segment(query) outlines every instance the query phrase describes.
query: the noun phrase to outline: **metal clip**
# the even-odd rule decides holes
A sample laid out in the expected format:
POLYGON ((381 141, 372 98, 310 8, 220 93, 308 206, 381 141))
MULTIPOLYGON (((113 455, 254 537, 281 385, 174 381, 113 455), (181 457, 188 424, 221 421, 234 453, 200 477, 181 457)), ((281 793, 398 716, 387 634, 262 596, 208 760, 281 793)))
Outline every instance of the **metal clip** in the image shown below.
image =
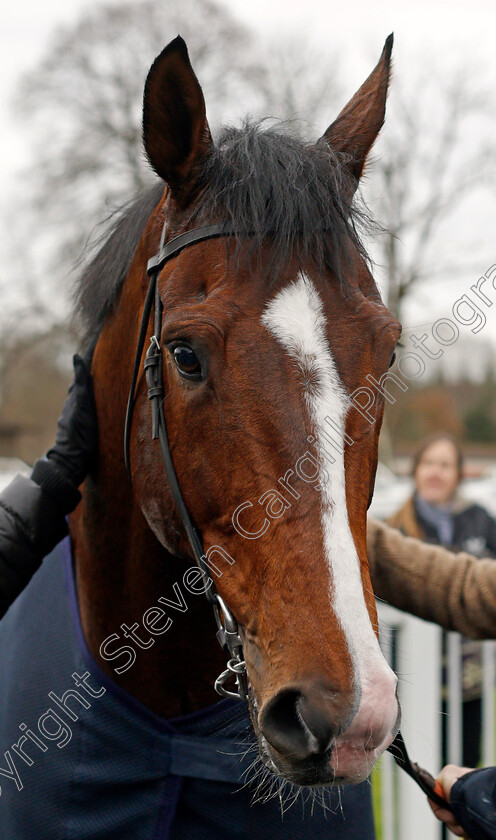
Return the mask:
POLYGON ((222 672, 216 680, 214 686, 215 690, 220 696, 243 700, 247 700, 247 695, 244 683, 244 677, 246 673, 246 666, 244 660, 233 658, 228 661, 226 670, 222 672), (236 681, 237 691, 231 691, 225 688, 224 685, 228 679, 234 675, 236 681))
POLYGON ((215 600, 213 606, 218 629, 217 638, 222 648, 227 650, 231 657, 227 664, 227 669, 221 673, 215 682, 215 689, 220 696, 247 700, 247 674, 245 661, 242 657, 243 651, 242 640, 240 636, 238 624, 235 618, 221 597, 215 592, 213 596, 215 600), (225 682, 234 675, 236 681, 237 691, 230 691, 224 688, 225 682))

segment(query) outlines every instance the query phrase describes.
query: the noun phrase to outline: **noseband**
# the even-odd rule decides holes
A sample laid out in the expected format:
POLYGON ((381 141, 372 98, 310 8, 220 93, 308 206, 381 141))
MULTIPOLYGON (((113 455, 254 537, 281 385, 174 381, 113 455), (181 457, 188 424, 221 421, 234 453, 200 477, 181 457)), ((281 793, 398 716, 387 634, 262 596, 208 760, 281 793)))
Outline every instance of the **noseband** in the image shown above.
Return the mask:
POLYGON ((126 469, 132 484, 130 461, 130 444, 131 428, 137 382, 151 314, 154 308, 154 331, 145 357, 144 366, 152 412, 152 439, 159 439, 162 459, 169 487, 191 547, 195 561, 202 575, 206 596, 213 609, 217 626, 217 638, 221 646, 230 657, 226 669, 215 681, 215 689, 221 696, 247 700, 247 676, 238 624, 235 618, 217 591, 206 560, 201 538, 192 521, 184 501, 175 470, 170 450, 163 405, 164 398, 162 349, 160 343, 163 310, 158 283, 158 277, 165 264, 187 247, 201 241, 233 235, 222 224, 215 224, 188 231, 165 243, 166 227, 164 223, 158 253, 147 262, 147 273, 150 279, 143 311, 126 414, 124 440, 124 453, 126 469), (227 690, 224 685, 230 677, 235 677, 236 691, 227 690))
MULTIPOLYGON (((130 436, 136 389, 142 357, 152 311, 154 309, 154 331, 145 357, 144 366, 152 412, 152 439, 159 439, 162 459, 169 487, 203 580, 207 599, 212 606, 217 626, 217 638, 222 648, 229 657, 226 670, 221 673, 213 685, 220 696, 248 700, 248 682, 242 642, 237 621, 217 591, 208 566, 201 539, 191 519, 183 498, 171 456, 163 405, 164 396, 163 375, 163 357, 160 343, 163 307, 158 286, 158 276, 166 263, 190 245, 210 239, 233 236, 221 223, 186 231, 165 244, 166 228, 164 223, 158 253, 147 262, 147 273, 150 279, 141 322, 126 413, 124 439, 124 458, 127 472, 132 485, 130 462, 130 436), (228 690, 223 686, 233 676, 237 690, 228 690)), ((389 749, 399 767, 412 777, 422 790, 435 804, 451 811, 450 806, 434 789, 436 783, 431 775, 409 759, 402 735, 399 731, 389 749)))

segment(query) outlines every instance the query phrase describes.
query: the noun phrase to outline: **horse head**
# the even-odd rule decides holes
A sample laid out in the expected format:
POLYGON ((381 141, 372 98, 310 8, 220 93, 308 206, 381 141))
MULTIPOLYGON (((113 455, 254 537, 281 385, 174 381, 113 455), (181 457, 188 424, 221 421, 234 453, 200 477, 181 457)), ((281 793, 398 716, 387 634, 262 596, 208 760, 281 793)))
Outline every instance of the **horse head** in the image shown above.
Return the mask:
MULTIPOLYGON (((172 459, 187 509, 201 536, 216 589, 239 623, 248 675, 250 710, 262 758, 274 772, 301 785, 362 781, 396 734, 399 716, 395 677, 379 650, 376 611, 366 556, 366 514, 374 483, 379 433, 384 405, 380 384, 390 365, 401 329, 382 302, 356 230, 355 192, 369 151, 384 121, 392 42, 391 36, 374 71, 316 144, 305 144, 282 130, 253 123, 225 131, 215 144, 209 131, 203 94, 182 39, 176 38, 153 63, 144 89, 143 140, 149 161, 164 184, 163 197, 146 227, 116 308, 103 329, 95 354, 95 384, 104 376, 104 349, 119 340, 119 352, 133 353, 146 287, 146 262, 157 250, 161 230, 168 240, 200 225, 223 224, 230 235, 191 244, 164 265, 157 279, 163 313, 158 340, 163 352, 164 411, 172 459), (353 395, 372 381, 378 384, 373 416, 361 411, 353 395)), ((144 374, 138 381, 131 434, 130 463, 135 499, 155 537, 178 564, 192 556, 162 465, 158 441, 152 439, 150 406, 144 374)))

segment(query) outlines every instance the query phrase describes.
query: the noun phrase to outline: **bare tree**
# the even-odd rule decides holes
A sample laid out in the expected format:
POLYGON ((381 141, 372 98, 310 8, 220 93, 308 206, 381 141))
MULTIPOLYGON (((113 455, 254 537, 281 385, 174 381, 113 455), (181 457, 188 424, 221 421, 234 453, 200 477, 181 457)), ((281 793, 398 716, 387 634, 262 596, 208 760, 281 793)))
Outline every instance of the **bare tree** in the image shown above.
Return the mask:
MULTIPOLYGON (((151 182, 152 174, 144 158, 141 141, 141 107, 144 79, 153 59, 178 32, 185 38, 206 93, 210 119, 215 123, 238 101, 249 79, 256 78, 259 71, 253 59, 253 45, 250 33, 212 0, 141 0, 120 5, 110 4, 93 7, 76 24, 57 31, 44 58, 23 80, 17 99, 18 111, 25 117, 34 145, 33 162, 25 176, 29 184, 29 204, 33 220, 32 233, 39 254, 41 239, 46 261, 41 264, 58 281, 75 261, 89 232, 102 217, 141 191, 151 182)), ((33 275, 31 265, 25 274, 33 275)))
POLYGON ((264 58, 256 82, 257 110, 260 115, 295 122, 295 127, 299 134, 310 139, 317 139, 316 132, 325 130, 332 120, 340 106, 344 104, 344 95, 339 73, 339 62, 337 53, 324 52, 304 38, 300 36, 295 38, 287 37, 283 41, 273 38, 267 41, 260 51, 264 58))
MULTIPOLYGON (((0 374, 8 340, 12 341, 12 314, 32 334, 55 331, 66 317, 67 308, 53 302, 68 298, 67 272, 77 259, 88 234, 105 215, 144 189, 153 177, 143 157, 141 141, 141 103, 144 78, 153 59, 178 32, 186 39, 206 96, 212 126, 250 110, 260 115, 303 119, 302 134, 313 137, 326 126, 347 98, 337 74, 337 57, 316 49, 303 39, 262 42, 212 0, 133 0, 127 3, 95 6, 74 25, 56 32, 45 58, 24 78, 16 102, 33 138, 33 163, 26 174, 27 200, 32 221, 30 230, 22 213, 22 231, 15 239, 22 262, 9 261, 19 277, 13 298, 11 276, 3 280, 13 302, 0 313, 0 374)), ((494 182, 495 156, 489 94, 465 69, 449 70, 424 59, 425 74, 412 73, 410 85, 394 75, 386 125, 368 170, 367 201, 386 231, 372 247, 379 272, 384 274, 389 308, 401 317, 403 304, 429 281, 459 274, 472 266, 446 245, 445 224, 457 215, 475 190, 494 182)))
POLYGON ((37 323, 52 329, 60 319, 62 311, 53 309, 54 292, 67 302, 69 286, 67 275, 76 262, 89 235, 100 220, 148 186, 153 176, 143 156, 141 137, 141 105, 144 80, 152 60, 179 31, 188 43, 193 63, 205 92, 209 119, 215 133, 216 125, 248 113, 286 118, 303 117, 308 122, 329 121, 337 90, 335 62, 322 55, 310 63, 307 56, 316 52, 307 44, 286 39, 284 44, 260 40, 212 0, 137 0, 129 3, 96 6, 84 14, 76 24, 56 31, 44 58, 23 80, 17 95, 17 108, 33 139, 33 161, 24 175, 29 187, 24 191, 28 212, 22 212, 22 229, 12 240, 29 246, 16 249, 22 260, 19 272, 19 303, 15 313, 27 324, 25 305, 37 323), (28 238, 26 232, 28 218, 32 221, 28 238))
MULTIPOLYGON (((121 5, 105 5, 91 9, 76 25, 58 32, 45 59, 24 80, 19 100, 37 148, 29 174, 29 196, 37 257, 41 240, 47 259, 42 263, 47 279, 39 280, 27 250, 24 276, 31 279, 30 297, 37 300, 40 312, 47 297, 44 282, 50 290, 74 262, 89 232, 103 215, 145 188, 152 176, 142 156, 140 122, 143 81, 152 59, 179 30, 186 37, 206 95, 212 125, 251 107, 252 112, 285 118, 304 117, 303 134, 314 134, 308 123, 323 129, 342 103, 336 58, 319 51, 301 39, 256 43, 253 35, 211 0, 142 0, 121 5)), ((386 125, 370 171, 366 194, 370 205, 386 230, 373 252, 386 280, 389 307, 400 316, 403 302, 422 282, 468 269, 458 256, 445 258, 435 252, 444 224, 494 169, 494 149, 482 138, 487 137, 488 97, 465 71, 433 70, 430 60, 423 78, 417 71, 409 86, 394 77, 386 125), (484 128, 474 135, 474 122, 484 128)))
POLYGON ((435 63, 427 60, 425 70, 412 77, 409 84, 393 77, 387 122, 375 152, 376 159, 370 166, 366 195, 386 233, 379 237, 376 259, 385 278, 388 307, 401 319, 405 300, 421 290, 424 283, 464 276, 481 268, 479 252, 475 261, 473 245, 467 237, 463 242, 463 223, 460 218, 468 199, 479 189, 487 189, 486 201, 491 201, 496 165, 496 147, 493 140, 494 116, 489 93, 466 66, 450 69, 435 67, 435 63), (450 237, 446 233, 450 222, 458 233, 450 237), (462 246, 473 253, 469 260, 462 252, 462 246))
MULTIPOLYGON (((446 235, 446 227, 451 221, 459 232, 464 227, 460 219, 467 201, 478 190, 486 190, 486 201, 491 201, 496 173, 496 146, 493 141, 495 116, 491 93, 480 80, 480 74, 466 65, 452 66, 441 64, 433 57, 423 56, 422 61, 409 62, 413 69, 409 82, 393 73, 387 120, 366 172, 364 197, 383 230, 370 244, 377 266, 377 275, 386 287, 386 300, 390 309, 401 319, 404 302, 427 282, 460 277, 481 268, 481 255, 469 240, 456 235, 453 243, 446 235), (462 246, 473 254, 469 259, 461 252, 462 246)), ((323 129, 347 98, 336 69, 339 65, 336 55, 325 54, 300 40, 274 44, 266 53, 266 72, 262 75, 258 87, 261 111, 291 119, 304 118, 303 132, 315 137, 315 126, 323 129)))

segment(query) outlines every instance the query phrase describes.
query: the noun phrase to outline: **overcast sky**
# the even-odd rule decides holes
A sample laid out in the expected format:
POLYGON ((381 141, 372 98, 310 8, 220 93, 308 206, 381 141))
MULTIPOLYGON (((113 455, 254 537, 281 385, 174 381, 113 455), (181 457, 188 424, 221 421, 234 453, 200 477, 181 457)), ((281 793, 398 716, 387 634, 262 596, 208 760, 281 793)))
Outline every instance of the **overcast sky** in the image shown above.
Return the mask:
MULTIPOLYGON (((467 0, 463 2, 432 0, 374 0, 348 0, 345 4, 319 0, 217 0, 262 34, 274 30, 283 38, 292 33, 304 33, 319 46, 328 46, 331 52, 340 51, 343 66, 342 81, 350 96, 363 80, 380 53, 385 37, 393 30, 395 34, 394 58, 396 75, 408 76, 413 62, 418 64, 434 53, 454 64, 463 57, 479 62, 496 88, 496 53, 494 41, 496 30, 496 3, 485 0, 467 0)), ((84 8, 88 8, 95 0, 10 0, 0 9, 0 182, 2 186, 2 204, 8 202, 15 213, 15 174, 25 158, 24 129, 16 124, 9 109, 17 82, 23 71, 33 66, 45 49, 51 32, 58 25, 74 21, 84 8)), ((441 314, 462 287, 454 283, 453 287, 435 291, 433 307, 436 313, 441 314)), ((478 207, 467 222, 487 225, 487 235, 492 237, 496 222, 494 210, 478 207)), ((424 294, 418 307, 409 313, 415 323, 428 302, 424 294)), ((494 318, 486 329, 496 335, 494 318)), ((493 260, 496 264, 496 242, 493 260)), ((488 266, 481 264, 480 273, 488 266)), ((164 43, 170 34, 164 33, 164 43)))

